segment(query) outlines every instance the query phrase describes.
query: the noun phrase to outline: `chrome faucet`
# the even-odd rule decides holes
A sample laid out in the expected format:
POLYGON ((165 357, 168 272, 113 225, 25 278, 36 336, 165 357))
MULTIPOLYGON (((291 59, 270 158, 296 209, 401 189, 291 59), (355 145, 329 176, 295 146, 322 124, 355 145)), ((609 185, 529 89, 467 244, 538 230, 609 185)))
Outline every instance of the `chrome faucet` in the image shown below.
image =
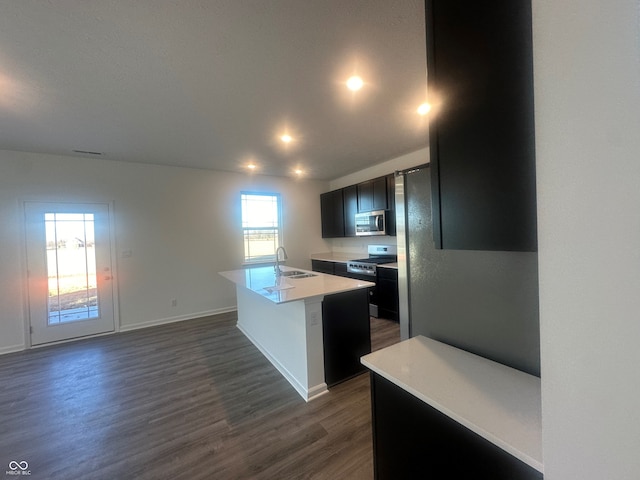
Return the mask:
POLYGON ((283 260, 287 260, 288 258, 286 251, 283 246, 279 246, 276 250, 275 255, 275 263, 274 268, 276 276, 280 276, 282 272, 280 269, 280 266, 279 253, 281 249, 283 253, 283 260))

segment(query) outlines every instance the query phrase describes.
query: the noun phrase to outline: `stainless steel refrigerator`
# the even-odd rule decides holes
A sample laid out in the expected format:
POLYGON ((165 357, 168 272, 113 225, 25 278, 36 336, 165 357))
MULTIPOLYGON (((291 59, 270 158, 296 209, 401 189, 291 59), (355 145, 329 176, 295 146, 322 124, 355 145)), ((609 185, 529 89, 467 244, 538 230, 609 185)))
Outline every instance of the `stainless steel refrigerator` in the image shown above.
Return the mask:
POLYGON ((431 195, 428 165, 424 165, 407 170, 396 172, 395 177, 396 224, 397 234, 399 302, 399 311, 401 339, 405 340, 412 336, 411 319, 419 316, 419 312, 425 312, 424 297, 418 294, 411 295, 411 292, 419 293, 426 288, 426 263, 422 258, 427 249, 426 242, 431 241, 431 195))

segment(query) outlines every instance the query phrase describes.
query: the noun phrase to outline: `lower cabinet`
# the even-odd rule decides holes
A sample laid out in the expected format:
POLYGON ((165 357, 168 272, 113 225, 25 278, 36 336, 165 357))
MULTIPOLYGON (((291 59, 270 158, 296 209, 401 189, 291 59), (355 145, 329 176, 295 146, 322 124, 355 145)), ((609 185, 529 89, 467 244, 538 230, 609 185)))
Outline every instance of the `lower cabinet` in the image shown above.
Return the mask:
POLYGON ((333 267, 337 264, 335 262, 320 260, 311 259, 312 271, 333 275, 335 271, 333 267))
POLYGON ((399 321, 399 307, 398 284, 398 270, 394 268, 386 268, 378 266, 377 271, 377 293, 378 315, 379 317, 396 321, 399 321))
POLYGON ((347 270, 347 264, 345 263, 340 263, 336 262, 335 264, 334 262, 334 275, 339 276, 345 277, 349 277, 349 273, 347 270))
POLYGON ((366 367, 360 362, 360 357, 371 352, 369 313, 369 302, 367 289, 360 289, 351 291, 325 296, 322 305, 325 381, 329 387, 353 377, 366 371, 366 367))
POLYGON ((379 375, 372 372, 371 379, 374 457, 374 477, 379 480, 428 479, 440 480, 461 479, 488 480, 542 480, 544 475, 531 467, 379 375))

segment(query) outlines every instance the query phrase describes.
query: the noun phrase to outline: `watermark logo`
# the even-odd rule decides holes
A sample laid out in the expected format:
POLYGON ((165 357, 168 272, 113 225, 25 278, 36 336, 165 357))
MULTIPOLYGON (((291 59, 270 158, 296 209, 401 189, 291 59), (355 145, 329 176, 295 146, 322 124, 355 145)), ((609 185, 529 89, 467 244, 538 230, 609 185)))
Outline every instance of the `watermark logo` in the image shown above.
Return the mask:
POLYGON ((31 475, 31 471, 29 470, 29 466, 28 462, 24 460, 20 461, 13 460, 8 463, 9 470, 6 471, 6 475, 14 476, 23 475, 31 475))

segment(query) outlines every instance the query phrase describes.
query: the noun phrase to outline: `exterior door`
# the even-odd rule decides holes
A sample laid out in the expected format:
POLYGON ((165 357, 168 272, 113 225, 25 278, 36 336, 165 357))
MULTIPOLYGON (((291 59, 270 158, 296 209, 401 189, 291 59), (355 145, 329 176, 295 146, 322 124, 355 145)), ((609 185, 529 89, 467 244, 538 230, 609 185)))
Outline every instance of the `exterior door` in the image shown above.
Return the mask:
POLYGON ((25 202, 25 210, 29 316, 32 346, 114 331, 115 327, 110 234, 110 209, 108 204, 70 204, 25 202))

